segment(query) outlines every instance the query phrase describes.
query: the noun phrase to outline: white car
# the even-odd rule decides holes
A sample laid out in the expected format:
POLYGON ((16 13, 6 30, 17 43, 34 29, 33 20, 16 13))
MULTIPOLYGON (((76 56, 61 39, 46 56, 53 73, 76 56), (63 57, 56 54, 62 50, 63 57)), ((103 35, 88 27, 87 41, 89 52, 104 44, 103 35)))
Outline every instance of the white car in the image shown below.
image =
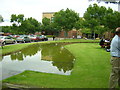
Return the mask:
POLYGON ((0 43, 6 45, 4 44, 12 43, 16 43, 16 40, 15 40, 8 36, 0 36, 0 43))

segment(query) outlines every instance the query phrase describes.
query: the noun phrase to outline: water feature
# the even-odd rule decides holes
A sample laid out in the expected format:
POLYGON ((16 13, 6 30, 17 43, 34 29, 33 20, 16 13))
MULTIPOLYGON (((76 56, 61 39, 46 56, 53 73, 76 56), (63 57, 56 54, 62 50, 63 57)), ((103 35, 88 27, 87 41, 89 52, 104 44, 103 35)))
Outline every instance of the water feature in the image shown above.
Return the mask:
POLYGON ((65 45, 63 44, 54 43, 52 44, 35 44, 28 47, 20 51, 15 53, 10 53, 12 54, 8 55, 2 57, 2 61, 0 61, 0 62, 2 65, 2 67, 1 66, 0 68, 2 68, 2 75, 2 79, 4 79, 6 78, 22 72, 25 70, 29 70, 41 72, 48 73, 52 73, 66 75, 70 75, 71 72, 73 67, 74 61, 75 60, 73 55, 67 50, 63 47, 65 45))

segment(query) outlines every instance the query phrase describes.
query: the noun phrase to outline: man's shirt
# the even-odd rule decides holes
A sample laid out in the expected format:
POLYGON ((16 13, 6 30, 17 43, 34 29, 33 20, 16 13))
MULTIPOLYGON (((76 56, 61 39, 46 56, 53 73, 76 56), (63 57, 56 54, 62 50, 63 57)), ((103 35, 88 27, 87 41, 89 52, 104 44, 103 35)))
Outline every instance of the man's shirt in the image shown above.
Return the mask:
POLYGON ((114 35, 116 36, 112 39, 110 51, 111 52, 111 56, 120 57, 120 37, 118 35, 114 35))

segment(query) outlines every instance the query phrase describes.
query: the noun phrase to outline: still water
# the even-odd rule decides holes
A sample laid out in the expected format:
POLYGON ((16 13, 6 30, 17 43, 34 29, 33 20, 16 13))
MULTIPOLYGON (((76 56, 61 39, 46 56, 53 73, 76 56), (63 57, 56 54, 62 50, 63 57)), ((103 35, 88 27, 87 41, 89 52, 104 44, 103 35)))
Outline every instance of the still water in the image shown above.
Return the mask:
POLYGON ((2 65, 2 67, 1 66, 0 68, 2 68, 2 75, 2 79, 4 79, 6 78, 22 72, 26 70, 30 70, 35 71, 47 73, 52 73, 66 75, 70 75, 71 72, 73 67, 74 61, 75 60, 73 55, 67 50, 64 47, 65 44, 55 43, 53 44, 35 44, 28 47, 18 52, 10 54, 11 55, 7 55, 2 57, 2 61, 0 61, 0 62, 2 65))

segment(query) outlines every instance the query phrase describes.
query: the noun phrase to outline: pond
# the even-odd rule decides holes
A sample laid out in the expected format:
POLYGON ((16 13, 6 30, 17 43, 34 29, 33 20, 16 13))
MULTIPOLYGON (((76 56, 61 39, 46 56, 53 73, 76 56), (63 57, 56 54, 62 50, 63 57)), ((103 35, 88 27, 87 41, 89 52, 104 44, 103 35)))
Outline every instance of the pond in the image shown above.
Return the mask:
POLYGON ((15 75, 22 72, 26 70, 30 70, 35 71, 47 73, 52 73, 66 75, 70 75, 73 67, 75 58, 74 57, 68 50, 64 48, 64 46, 65 44, 60 43, 44 44, 38 44, 39 43, 29 46, 26 48, 18 52, 10 54, 11 55, 2 56, 2 60, 0 62, 2 65, 2 67, 1 66, 0 68, 2 68, 2 75, 2 79, 4 79, 11 76, 15 75))

